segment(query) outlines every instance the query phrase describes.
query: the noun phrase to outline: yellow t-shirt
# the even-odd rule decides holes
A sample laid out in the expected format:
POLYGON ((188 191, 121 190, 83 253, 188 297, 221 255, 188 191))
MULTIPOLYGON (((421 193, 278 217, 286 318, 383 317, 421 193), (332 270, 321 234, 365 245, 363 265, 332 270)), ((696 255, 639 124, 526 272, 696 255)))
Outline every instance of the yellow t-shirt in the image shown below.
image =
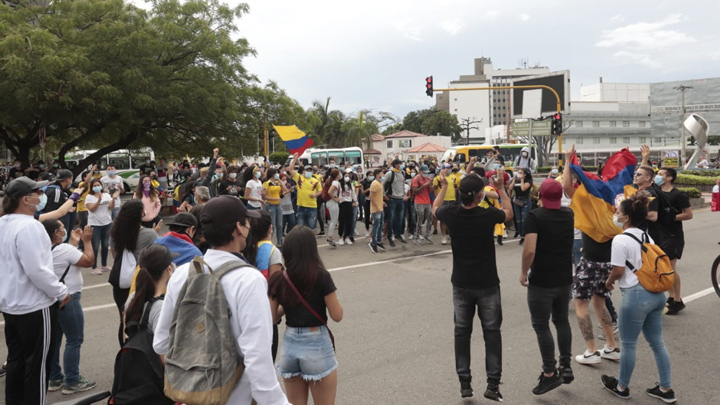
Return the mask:
MULTIPOLYGON (((493 207, 498 209, 502 209, 499 199, 494 199, 487 197, 479 203, 479 207, 486 208, 493 207)), ((504 235, 505 227, 504 223, 495 225, 494 234, 498 236, 504 235)), ((497 190, 491 186, 486 186, 484 189, 485 192, 496 192, 497 190)))
POLYGON ((314 194, 321 191, 321 187, 320 183, 316 178, 312 177, 308 179, 303 176, 301 176, 296 172, 293 177, 293 179, 297 184, 297 205, 301 207, 312 208, 317 208, 317 197, 311 197, 310 194, 314 194))
POLYGON ((281 186, 278 184, 273 184, 270 179, 263 184, 263 189, 266 190, 266 198, 270 198, 266 200, 267 204, 275 205, 279 205, 281 201, 280 200, 281 186), (270 200, 274 198, 279 200, 270 200))
POLYGON ((383 200, 384 188, 382 182, 375 180, 371 183, 369 197, 371 201, 371 213, 381 212, 383 208, 383 200), (379 207, 379 211, 377 208, 375 207, 379 207))
MULTIPOLYGON (((459 173, 447 175, 446 177, 449 187, 445 195, 444 201, 456 201, 456 189, 459 185, 461 174, 459 173)), ((433 179, 433 184, 436 190, 439 190, 441 187, 439 180, 439 176, 436 176, 434 180, 433 179)), ((440 191, 436 191, 437 195, 440 191)))
MULTIPOLYGON (((90 191, 89 188, 86 188, 80 199, 77 202, 76 212, 87 212, 88 210, 85 204, 85 199, 90 191)), ((78 187, 85 188, 85 184, 86 183, 83 182, 79 183, 78 187)))

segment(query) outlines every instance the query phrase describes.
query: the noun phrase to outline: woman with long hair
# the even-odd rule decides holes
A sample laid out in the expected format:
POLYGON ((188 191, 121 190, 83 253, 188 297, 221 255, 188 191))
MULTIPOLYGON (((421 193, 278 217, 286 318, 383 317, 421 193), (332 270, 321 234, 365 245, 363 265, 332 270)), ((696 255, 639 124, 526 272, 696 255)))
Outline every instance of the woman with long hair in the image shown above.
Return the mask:
POLYGON ((95 260, 95 254, 92 244, 94 229, 89 225, 81 229, 75 229, 71 234, 70 243, 61 243, 67 236, 67 231, 62 222, 56 219, 42 221, 42 223, 51 241, 54 273, 68 288, 70 300, 62 311, 58 311, 57 316, 59 331, 55 336, 51 358, 48 391, 56 391, 63 388, 63 394, 72 394, 89 390, 94 388, 96 383, 88 380, 81 376, 79 369, 81 347, 84 340, 84 316, 81 301, 81 292, 83 287, 82 268, 92 265, 95 260), (60 366, 60 350, 63 334, 66 340, 63 358, 63 367, 60 366), (84 251, 77 250, 77 246, 81 238, 84 242, 84 251))
POLYGON ((346 172, 339 182, 339 193, 340 197, 339 206, 339 212, 338 216, 339 220, 339 225, 338 229, 339 239, 338 244, 341 245, 347 244, 351 246, 354 242, 354 230, 353 226, 354 222, 353 215, 354 211, 353 210, 357 205, 357 197, 352 179, 351 174, 346 172))
POLYGON ((618 320, 621 346, 620 369, 618 379, 602 374, 601 381, 604 387, 625 400, 630 397, 629 385, 635 365, 637 343, 641 331, 653 351, 659 374, 659 384, 646 390, 647 395, 660 399, 667 403, 673 403, 677 401, 671 386, 671 367, 669 355, 663 339, 662 326, 662 318, 666 303, 664 292, 651 292, 645 289, 633 271, 642 267, 642 242, 654 243, 647 233, 640 228, 646 223, 651 195, 641 190, 631 197, 621 202, 616 211, 616 221, 622 224, 623 234, 618 235, 613 239, 611 257, 612 271, 606 282, 607 289, 613 290, 615 282, 619 280, 619 286, 622 293, 622 300, 618 320))
POLYGON ((134 192, 133 199, 142 201, 144 208, 144 215, 142 219, 142 225, 147 228, 153 228, 159 221, 159 215, 161 207, 161 203, 158 190, 153 185, 153 181, 147 174, 140 177, 139 185, 134 192))
POLYGON ((283 235, 290 232, 296 223, 295 213, 295 209, 293 201, 296 186, 292 185, 291 178, 283 171, 280 175, 280 180, 284 185, 286 192, 282 197, 281 202, 281 209, 283 217, 283 222, 280 231, 283 235))
POLYGON ((112 195, 103 192, 103 186, 100 179, 94 179, 90 181, 90 189, 85 199, 85 205, 88 211, 88 218, 87 222, 93 229, 92 247, 94 252, 94 259, 91 274, 100 275, 111 270, 107 265, 109 238, 109 233, 112 223, 112 219, 111 215, 115 207, 116 200, 120 193, 118 190, 112 195), (101 248, 100 254, 102 269, 97 268, 98 248, 101 248))
POLYGON ((532 209, 532 194, 535 190, 535 186, 533 182, 532 175, 528 170, 520 168, 516 172, 509 186, 513 194, 513 202, 514 216, 516 229, 515 238, 520 237, 519 245, 523 245, 524 241, 524 221, 527 214, 532 209))
POLYGON ((330 274, 326 269, 319 255, 315 235, 310 229, 304 226, 294 228, 286 237, 283 247, 283 257, 287 270, 272 275, 269 284, 269 293, 274 321, 279 321, 279 306, 283 306, 286 319, 286 325, 281 352, 276 368, 279 376, 284 379, 288 400, 295 405, 303 405, 308 403, 308 390, 311 391, 314 403, 319 405, 334 404, 337 388, 337 362, 329 332, 326 326, 328 315, 336 322, 341 322, 343 315, 343 310, 338 300, 334 283, 330 274), (315 317, 302 302, 303 300, 319 317, 315 317), (295 292, 290 283, 295 286, 302 299, 295 292))
POLYGON ((265 210, 269 213, 272 220, 272 227, 275 234, 275 239, 278 245, 282 245, 283 235, 282 230, 283 218, 283 214, 281 206, 282 196, 287 193, 284 183, 280 179, 280 175, 275 168, 269 168, 267 171, 267 179, 263 186, 263 192, 262 194, 265 201, 265 210))
POLYGON ((196 204, 195 195, 194 197, 196 186, 194 181, 191 180, 179 186, 181 191, 180 192, 179 200, 181 204, 178 209, 178 212, 190 212, 196 204))
POLYGON ((144 204, 139 200, 130 200, 122 206, 110 231, 112 242, 111 249, 115 262, 108 281, 113 285, 113 297, 119 312, 120 322, 118 337, 121 347, 124 341, 123 327, 124 309, 129 293, 132 279, 139 256, 140 251, 154 242, 158 236, 155 230, 147 228, 142 225, 142 219, 145 215, 144 204))
POLYGON ((370 187, 374 179, 373 171, 367 171, 365 177, 360 183, 361 193, 364 197, 364 220, 366 231, 365 236, 369 241, 370 235, 370 224, 372 217, 370 213, 370 199, 369 197, 370 187))
POLYGON ((252 176, 245 185, 245 189, 244 196, 247 209, 258 210, 262 209, 265 205, 265 201, 263 198, 263 185, 262 181, 263 177, 263 171, 257 166, 252 166, 246 170, 246 172, 250 171, 252 176))
POLYGON ((232 165, 227 168, 227 176, 223 178, 220 184, 217 195, 231 195, 237 197, 243 195, 243 189, 240 178, 238 178, 239 174, 239 169, 237 165, 232 165))
POLYGON ((331 247, 336 247, 333 237, 335 227, 338 223, 340 196, 341 186, 340 181, 342 176, 338 169, 332 169, 328 175, 324 185, 324 189, 327 189, 327 194, 331 198, 325 202, 330 216, 330 222, 327 231, 327 242, 331 247))

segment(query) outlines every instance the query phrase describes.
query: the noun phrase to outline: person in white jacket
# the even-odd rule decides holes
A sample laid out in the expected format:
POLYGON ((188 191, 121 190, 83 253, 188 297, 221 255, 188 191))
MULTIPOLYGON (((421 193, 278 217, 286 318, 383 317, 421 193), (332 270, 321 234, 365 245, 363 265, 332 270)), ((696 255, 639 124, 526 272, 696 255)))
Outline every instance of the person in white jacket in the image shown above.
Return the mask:
POLYGON ((25 176, 12 181, 6 188, 0 220, 0 257, 2 280, 0 284, 0 309, 5 319, 5 338, 8 349, 7 372, 5 388, 5 403, 9 405, 18 404, 45 404, 49 379, 48 356, 52 351, 53 338, 57 331, 57 309, 63 307, 70 299, 67 287, 59 282, 54 272, 50 240, 42 224, 33 218, 43 194, 42 189, 48 182, 35 182, 25 176))

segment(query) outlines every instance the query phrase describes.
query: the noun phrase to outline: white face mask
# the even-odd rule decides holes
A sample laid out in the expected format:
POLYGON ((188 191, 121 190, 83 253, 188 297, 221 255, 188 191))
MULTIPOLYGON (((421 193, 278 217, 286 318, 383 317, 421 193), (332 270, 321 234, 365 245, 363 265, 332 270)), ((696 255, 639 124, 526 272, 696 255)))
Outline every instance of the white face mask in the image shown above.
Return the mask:
POLYGON ((345 175, 344 180, 346 183, 350 181, 350 179, 347 175, 346 177, 345 175))
POLYGON ((237 173, 230 173, 229 176, 229 178, 234 179, 238 178, 237 177, 237 173))
POLYGON ((616 213, 613 217, 613 221, 615 225, 619 228, 623 228, 623 223, 621 222, 619 222, 619 218, 617 214, 616 213))

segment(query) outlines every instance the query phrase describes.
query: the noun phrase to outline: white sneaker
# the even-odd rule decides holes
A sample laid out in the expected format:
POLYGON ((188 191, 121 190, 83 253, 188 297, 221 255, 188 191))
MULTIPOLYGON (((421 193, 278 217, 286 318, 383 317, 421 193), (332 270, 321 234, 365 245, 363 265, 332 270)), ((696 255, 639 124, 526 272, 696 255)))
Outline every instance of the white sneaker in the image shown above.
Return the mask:
POLYGON ((443 236, 441 240, 441 244, 444 245, 448 244, 447 243, 447 236, 443 236))
POLYGON ((353 240, 349 240, 349 239, 344 242, 348 245, 352 245, 355 244, 351 241, 353 240))
POLYGON ((601 364, 601 355, 600 351, 595 351, 597 352, 591 353, 587 350, 581 355, 577 355, 575 358, 576 361, 581 364, 601 364))
POLYGON ((341 246, 344 245, 345 245, 345 240, 342 238, 340 238, 337 243, 337 244, 341 246))
POLYGON ((414 238, 414 235, 410 234, 412 235, 409 235, 408 239, 411 240, 415 239, 414 238))
POLYGON ((620 360, 621 356, 620 349, 618 348, 610 349, 606 344, 600 352, 601 353, 601 357, 606 359, 613 360, 620 360))
POLYGON ((367 230, 365 236, 367 238, 371 237, 370 236, 370 234, 367 230))
POLYGON ((359 231, 355 230, 354 232, 354 236, 359 236, 359 234, 360 236, 359 231))

